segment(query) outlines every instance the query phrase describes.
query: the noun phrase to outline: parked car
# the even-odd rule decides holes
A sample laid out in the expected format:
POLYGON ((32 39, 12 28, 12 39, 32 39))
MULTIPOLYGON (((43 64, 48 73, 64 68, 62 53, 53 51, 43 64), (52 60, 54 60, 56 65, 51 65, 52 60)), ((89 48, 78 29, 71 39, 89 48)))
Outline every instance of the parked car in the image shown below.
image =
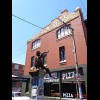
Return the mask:
POLYGON ((23 96, 21 92, 12 92, 12 100, 30 100, 30 97, 24 96, 23 96))

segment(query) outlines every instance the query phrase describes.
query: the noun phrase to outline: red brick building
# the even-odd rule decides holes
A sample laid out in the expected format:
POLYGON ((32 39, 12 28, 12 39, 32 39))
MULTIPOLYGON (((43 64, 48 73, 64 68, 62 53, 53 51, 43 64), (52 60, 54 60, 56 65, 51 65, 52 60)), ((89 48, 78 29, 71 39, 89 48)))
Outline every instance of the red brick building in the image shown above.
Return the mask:
MULTIPOLYGON (((24 69, 25 65, 16 63, 12 63, 12 75, 18 76, 19 77, 23 77, 24 75, 24 69)), ((17 82, 13 82, 12 85, 12 87, 21 87, 22 85, 22 83, 20 82, 15 83, 17 82)))
POLYGON ((78 61, 79 73, 80 73, 82 77, 82 81, 85 81, 85 84, 87 84, 87 41, 87 35, 86 26, 85 26, 83 17, 82 12, 80 8, 78 8, 72 13, 70 13, 66 10, 62 11, 60 16, 51 21, 51 23, 45 27, 44 28, 43 30, 31 39, 27 41, 27 47, 26 58, 24 74, 26 76, 30 74, 28 73, 31 67, 34 66, 34 58, 36 55, 36 51, 38 51, 38 50, 42 52, 50 50, 49 51, 49 52, 46 58, 46 59, 45 63, 52 73, 56 78, 55 80, 53 79, 49 79, 48 76, 45 76, 45 88, 48 88, 48 92, 47 90, 45 94, 47 96, 55 96, 49 91, 56 91, 53 93, 60 93, 61 90, 61 97, 68 97, 63 93, 69 93, 68 91, 64 91, 64 88, 68 89, 66 88, 64 84, 67 84, 67 82, 71 83, 76 82, 74 78, 75 71, 75 59, 73 51, 73 39, 72 37, 69 29, 64 23, 70 24, 74 31, 73 30, 76 45, 76 49, 78 61), (62 22, 58 19, 60 19, 64 22, 62 22), (54 89, 54 87, 56 87, 55 90, 54 89), (56 85, 52 85, 55 84, 56 82, 56 85), (73 78, 74 79, 70 79, 71 78, 73 78), (61 81, 60 79, 61 77, 61 81))
POLYGON ((12 75, 19 76, 19 77, 23 77, 24 73, 24 69, 25 65, 16 63, 12 63, 12 75))

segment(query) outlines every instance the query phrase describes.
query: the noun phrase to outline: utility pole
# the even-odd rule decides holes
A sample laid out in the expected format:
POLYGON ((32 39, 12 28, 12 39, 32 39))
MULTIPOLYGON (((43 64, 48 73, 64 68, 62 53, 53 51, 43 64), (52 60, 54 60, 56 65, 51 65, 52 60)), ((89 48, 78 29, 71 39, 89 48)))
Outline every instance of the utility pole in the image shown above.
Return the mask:
MULTIPOLYGON (((74 53, 76 66, 76 77, 79 75, 78 65, 78 61, 77 57, 76 48, 75 40, 73 30, 72 33, 73 43, 74 49, 74 53)), ((79 95, 80 100, 83 100, 82 92, 81 83, 79 79, 78 79, 78 83, 79 95)), ((77 79, 77 78, 76 78, 76 79, 77 79)))
MULTIPOLYGON (((76 45, 73 31, 75 30, 69 26, 71 25, 66 23, 65 22, 58 18, 58 20, 64 24, 65 24, 65 26, 69 27, 69 28, 72 33, 71 35, 73 39, 73 43, 74 49, 73 47, 74 51, 75 62, 76 68, 75 66, 76 72, 76 77, 79 75, 78 64, 78 62, 76 50, 76 45)), ((76 81, 78 81, 78 85, 79 97, 80 100, 83 100, 82 92, 81 83, 79 79, 76 81)), ((76 78, 76 79, 77 79, 78 78, 76 78)))

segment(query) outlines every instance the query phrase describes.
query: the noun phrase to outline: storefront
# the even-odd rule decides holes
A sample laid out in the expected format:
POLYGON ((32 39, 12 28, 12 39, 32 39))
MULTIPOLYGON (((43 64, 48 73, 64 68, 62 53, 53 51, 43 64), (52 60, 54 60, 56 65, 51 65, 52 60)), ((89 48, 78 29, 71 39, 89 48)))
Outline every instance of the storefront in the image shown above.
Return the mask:
POLYGON ((20 83, 22 84, 24 81, 26 84, 25 92, 28 92, 29 90, 29 88, 30 78, 18 77, 12 77, 12 83, 13 87, 12 85, 12 91, 20 90, 22 88, 20 87, 19 87, 15 84, 20 83))
POLYGON ((59 81, 58 72, 53 72, 50 74, 54 77, 52 78, 50 78, 48 74, 46 76, 45 74, 44 81, 44 95, 47 96, 53 96, 54 97, 59 96, 59 81))
MULTIPOLYGON (((71 68, 73 69, 59 70, 61 71, 55 71, 51 73, 53 77, 54 78, 49 78, 49 77, 48 73, 46 76, 45 74, 44 81, 44 95, 47 96, 54 97, 69 98, 76 98, 78 95, 78 83, 76 79, 75 78, 76 73, 75 68, 71 68)), ((83 79, 82 78, 81 83, 82 93, 84 98, 86 98, 86 93, 85 80, 83 79)), ((84 72, 82 67, 79 68, 79 73, 82 77, 84 76, 84 72)))

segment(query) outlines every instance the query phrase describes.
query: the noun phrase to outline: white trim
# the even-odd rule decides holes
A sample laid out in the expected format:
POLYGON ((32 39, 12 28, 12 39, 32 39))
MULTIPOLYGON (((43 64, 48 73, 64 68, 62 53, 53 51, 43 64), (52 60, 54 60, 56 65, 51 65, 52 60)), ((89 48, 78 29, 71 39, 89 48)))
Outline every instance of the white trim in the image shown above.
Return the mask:
POLYGON ((19 76, 12 75, 12 77, 17 77, 19 76))
POLYGON ((65 63, 66 61, 67 60, 63 60, 58 63, 65 63))

